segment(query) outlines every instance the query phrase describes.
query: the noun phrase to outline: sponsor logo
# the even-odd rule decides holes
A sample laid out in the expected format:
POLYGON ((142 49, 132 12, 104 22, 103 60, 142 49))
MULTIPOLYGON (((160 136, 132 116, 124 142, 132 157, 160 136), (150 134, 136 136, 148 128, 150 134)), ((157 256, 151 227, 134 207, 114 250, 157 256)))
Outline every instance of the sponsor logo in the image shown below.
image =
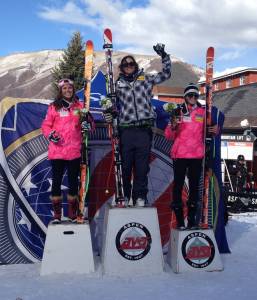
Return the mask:
POLYGON ((198 122, 203 122, 204 120, 204 116, 200 114, 196 114, 195 117, 195 121, 198 122))
POLYGON ((145 80, 145 76, 143 75, 142 75, 138 77, 137 80, 138 81, 144 81, 145 80))
POLYGON ((182 255, 185 260, 191 267, 196 268, 204 268, 210 265, 214 258, 215 254, 215 248, 213 243, 209 236, 208 236, 202 232, 193 232, 186 236, 182 243, 182 255))
POLYGON ((116 247, 118 251, 125 259, 132 260, 137 260, 141 259, 147 255, 150 250, 151 246, 152 240, 150 233, 147 228, 143 224, 132 222, 125 225, 121 228, 116 236, 116 247))

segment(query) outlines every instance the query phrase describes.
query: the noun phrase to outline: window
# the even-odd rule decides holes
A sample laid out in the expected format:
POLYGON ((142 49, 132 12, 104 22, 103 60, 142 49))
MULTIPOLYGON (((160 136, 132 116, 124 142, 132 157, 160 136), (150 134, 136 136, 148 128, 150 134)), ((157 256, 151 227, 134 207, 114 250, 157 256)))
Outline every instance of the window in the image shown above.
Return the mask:
POLYGON ((229 78, 226 82, 226 88, 230 88, 231 86, 232 80, 230 79, 229 78))
POLYGON ((215 83, 214 86, 214 91, 218 91, 219 90, 219 86, 218 83, 215 83))
POLYGON ((245 76, 241 76, 240 79, 240 85, 244 85, 245 83, 245 76))

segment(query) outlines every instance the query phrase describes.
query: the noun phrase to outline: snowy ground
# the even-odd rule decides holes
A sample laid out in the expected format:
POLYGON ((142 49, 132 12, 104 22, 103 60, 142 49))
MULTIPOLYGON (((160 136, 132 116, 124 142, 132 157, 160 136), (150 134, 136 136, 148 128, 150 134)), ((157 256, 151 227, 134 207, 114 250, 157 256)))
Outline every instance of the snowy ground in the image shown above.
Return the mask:
POLYGON ((40 264, 0 266, 0 300, 74 300, 86 299, 91 300, 100 299, 109 300, 125 300, 130 299, 137 300, 179 299, 226 300, 230 299, 237 300, 252 299, 257 299, 257 285, 256 281, 257 263, 257 214, 246 214, 238 216, 233 216, 227 227, 227 233, 230 247, 232 254, 222 255, 222 260, 225 268, 223 272, 202 272, 194 273, 174 274, 170 268, 166 265, 166 272, 159 276, 149 276, 123 279, 105 276, 101 276, 100 269, 95 275, 90 277, 86 276, 70 275, 39 277, 40 264))

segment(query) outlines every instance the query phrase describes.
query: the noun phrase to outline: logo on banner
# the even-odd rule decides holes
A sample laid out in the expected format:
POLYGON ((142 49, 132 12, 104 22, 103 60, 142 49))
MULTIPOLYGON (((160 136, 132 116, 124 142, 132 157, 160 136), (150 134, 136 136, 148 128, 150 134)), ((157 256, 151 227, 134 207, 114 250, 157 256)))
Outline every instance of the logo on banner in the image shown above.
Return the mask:
POLYGON ((147 255, 150 250, 151 246, 152 240, 149 230, 143 225, 135 222, 131 222, 123 226, 119 231, 116 237, 116 247, 118 251, 125 259, 132 260, 137 260, 141 259, 147 255))
POLYGON ((208 236, 202 232, 194 232, 186 236, 182 243, 182 255, 185 260, 188 264, 194 268, 204 268, 211 264, 214 258, 215 254, 215 248, 213 243, 209 236, 208 236))

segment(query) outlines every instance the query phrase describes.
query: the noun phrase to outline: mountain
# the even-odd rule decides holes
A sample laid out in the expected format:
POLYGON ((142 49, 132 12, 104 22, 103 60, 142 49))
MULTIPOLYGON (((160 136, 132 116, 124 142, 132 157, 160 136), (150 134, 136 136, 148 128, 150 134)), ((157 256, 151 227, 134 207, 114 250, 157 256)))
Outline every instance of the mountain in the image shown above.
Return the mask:
MULTIPOLYGON (((53 98, 51 83, 52 81, 51 70, 62 58, 63 51, 59 50, 45 50, 36 52, 12 54, 4 57, 0 57, 0 99, 6 96, 9 96, 23 98, 41 98, 46 99, 53 98)), ((173 63, 172 68, 172 75, 169 80, 161 84, 162 86, 177 87, 183 87, 190 82, 197 82, 203 74, 203 70, 195 66, 186 63, 180 60, 175 57, 171 57, 173 63)), ((139 55, 135 54, 134 56, 140 67, 149 73, 155 73, 161 69, 161 66, 159 57, 155 55, 139 55)), ((94 73, 98 70, 106 71, 105 64, 105 56, 104 51, 97 51, 94 56, 94 73)), ((114 73, 116 77, 118 73, 118 66, 123 56, 127 55, 127 53, 121 52, 114 52, 113 57, 114 73)))

